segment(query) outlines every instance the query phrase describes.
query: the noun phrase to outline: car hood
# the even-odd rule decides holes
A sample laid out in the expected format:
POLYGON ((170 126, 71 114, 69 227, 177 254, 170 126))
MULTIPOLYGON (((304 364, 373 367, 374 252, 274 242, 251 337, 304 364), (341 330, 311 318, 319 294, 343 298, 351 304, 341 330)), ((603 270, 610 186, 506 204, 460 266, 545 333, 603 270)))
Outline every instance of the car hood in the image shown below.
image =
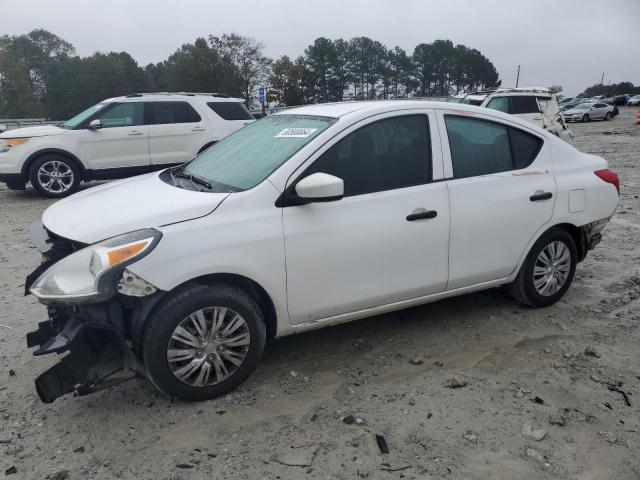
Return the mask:
POLYGON ((161 181, 159 172, 108 183, 85 190, 55 203, 44 212, 42 219, 44 225, 49 231, 67 239, 89 244, 114 236, 140 229, 161 226, 204 216, 216 209, 229 193, 200 192, 178 188, 161 181))
POLYGON ((59 127, 52 125, 44 125, 40 126, 26 127, 9 130, 5 132, 0 134, 0 138, 34 137, 46 136, 53 135, 57 135, 65 132, 65 130, 59 127))

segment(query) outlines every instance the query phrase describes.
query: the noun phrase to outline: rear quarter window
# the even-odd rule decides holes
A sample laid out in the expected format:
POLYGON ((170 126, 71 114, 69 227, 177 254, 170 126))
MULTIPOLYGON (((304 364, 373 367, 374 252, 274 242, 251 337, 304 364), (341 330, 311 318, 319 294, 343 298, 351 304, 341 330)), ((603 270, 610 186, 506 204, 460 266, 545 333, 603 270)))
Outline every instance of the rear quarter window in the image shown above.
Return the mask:
POLYGON ((212 110, 219 116, 225 120, 233 121, 234 120, 253 120, 254 118, 242 103, 236 102, 208 102, 207 105, 212 110))

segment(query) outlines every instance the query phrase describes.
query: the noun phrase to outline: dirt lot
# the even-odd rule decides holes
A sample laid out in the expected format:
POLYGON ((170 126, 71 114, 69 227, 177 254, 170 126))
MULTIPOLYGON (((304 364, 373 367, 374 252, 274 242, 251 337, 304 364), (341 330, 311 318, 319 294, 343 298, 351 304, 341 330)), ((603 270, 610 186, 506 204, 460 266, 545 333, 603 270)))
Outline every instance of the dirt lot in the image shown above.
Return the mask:
POLYGON ((277 341, 270 345, 260 368, 242 388, 223 398, 199 404, 174 403, 160 396, 142 379, 89 396, 61 398, 49 406, 39 402, 33 388, 33 379, 55 359, 34 357, 25 348, 24 335, 44 318, 44 309, 31 298, 21 296, 24 278, 38 262, 38 254, 28 241, 28 227, 51 202, 36 197, 33 191, 13 192, 0 188, 0 475, 15 466, 15 479, 214 479, 381 478, 524 479, 640 479, 640 202, 640 128, 634 124, 636 109, 624 108, 613 121, 572 125, 579 150, 605 156, 622 178, 622 200, 601 244, 578 268, 574 284, 564 299, 553 307, 535 310, 520 306, 499 290, 470 295, 277 341), (375 435, 385 437, 390 453, 381 455, 375 435), (612 383, 628 394, 631 406, 627 406, 622 394, 608 389, 612 383), (444 386, 454 377, 467 386, 452 389, 444 386))

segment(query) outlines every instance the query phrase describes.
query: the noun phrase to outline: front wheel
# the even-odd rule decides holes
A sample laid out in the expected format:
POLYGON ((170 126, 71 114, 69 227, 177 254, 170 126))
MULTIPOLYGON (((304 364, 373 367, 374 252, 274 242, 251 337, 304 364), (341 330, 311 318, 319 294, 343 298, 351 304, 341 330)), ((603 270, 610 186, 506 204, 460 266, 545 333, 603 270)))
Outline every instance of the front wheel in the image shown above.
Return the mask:
POLYGON ((142 359, 149 378, 158 389, 169 397, 192 401, 211 399, 230 392, 247 378, 259 363, 266 341, 266 329, 262 311, 253 297, 237 287, 223 284, 213 286, 193 285, 182 288, 170 294, 158 307, 147 322, 142 340, 142 359))
POLYGON ((590 121, 590 118, 588 114, 584 114, 582 118, 582 122, 585 123, 590 121))
POLYGON ((611 112, 607 112, 605 116, 605 121, 611 120, 612 116, 612 113, 611 112))
POLYGON ((577 260, 577 250, 574 239, 566 230, 555 228, 543 234, 533 246, 526 258, 514 282, 507 286, 509 293, 517 300, 525 304, 536 307, 548 306, 558 301, 565 293, 571 284, 575 271, 577 260))
POLYGON ((45 196, 56 198, 65 197, 76 191, 80 183, 81 172, 75 163, 67 157, 60 155, 44 155, 36 160, 31 167, 29 171, 29 179, 32 185, 37 192, 45 196))

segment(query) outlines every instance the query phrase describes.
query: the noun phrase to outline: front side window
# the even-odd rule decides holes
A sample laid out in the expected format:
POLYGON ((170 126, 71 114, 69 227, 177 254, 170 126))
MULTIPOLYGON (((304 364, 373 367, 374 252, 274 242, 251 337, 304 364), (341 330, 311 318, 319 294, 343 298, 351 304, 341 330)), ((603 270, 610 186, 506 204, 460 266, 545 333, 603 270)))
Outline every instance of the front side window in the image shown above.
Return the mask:
POLYGON ((431 161, 431 150, 429 133, 428 118, 423 115, 412 115, 381 120, 368 125, 348 135, 330 148, 305 171, 304 177, 319 172, 330 174, 342 179, 344 183, 344 196, 350 196, 395 189, 424 184, 432 180, 431 161))
POLYGON ((164 102, 151 102, 151 124, 167 124, 190 123, 200 122, 201 118, 189 103, 178 101, 168 101, 164 102))
POLYGON ((487 105, 487 109, 488 108, 494 109, 505 113, 509 113, 508 101, 508 97, 496 97, 491 99, 487 105))
POLYGON ((129 102, 115 105, 114 107, 107 110, 97 117, 101 122, 103 128, 127 127, 141 125, 144 123, 144 104, 141 102, 129 102))
POLYGON ((200 154, 184 168, 185 173, 193 175, 212 183, 223 184, 235 190, 246 190, 258 185, 299 150, 311 141, 335 122, 334 118, 297 115, 273 115, 256 121, 226 137, 200 154))
POLYGON ((489 174, 525 168, 533 162, 543 144, 541 139, 524 131, 498 123, 479 119, 450 115, 445 115, 445 121, 449 142, 454 178, 463 178, 489 174))
POLYGON ((219 116, 223 119, 231 121, 238 120, 253 120, 254 118, 244 105, 239 102, 208 102, 207 105, 219 116))
POLYGON ((98 103, 73 117, 64 123, 62 127, 66 129, 74 129, 81 125, 86 120, 102 109, 110 103, 98 103))

